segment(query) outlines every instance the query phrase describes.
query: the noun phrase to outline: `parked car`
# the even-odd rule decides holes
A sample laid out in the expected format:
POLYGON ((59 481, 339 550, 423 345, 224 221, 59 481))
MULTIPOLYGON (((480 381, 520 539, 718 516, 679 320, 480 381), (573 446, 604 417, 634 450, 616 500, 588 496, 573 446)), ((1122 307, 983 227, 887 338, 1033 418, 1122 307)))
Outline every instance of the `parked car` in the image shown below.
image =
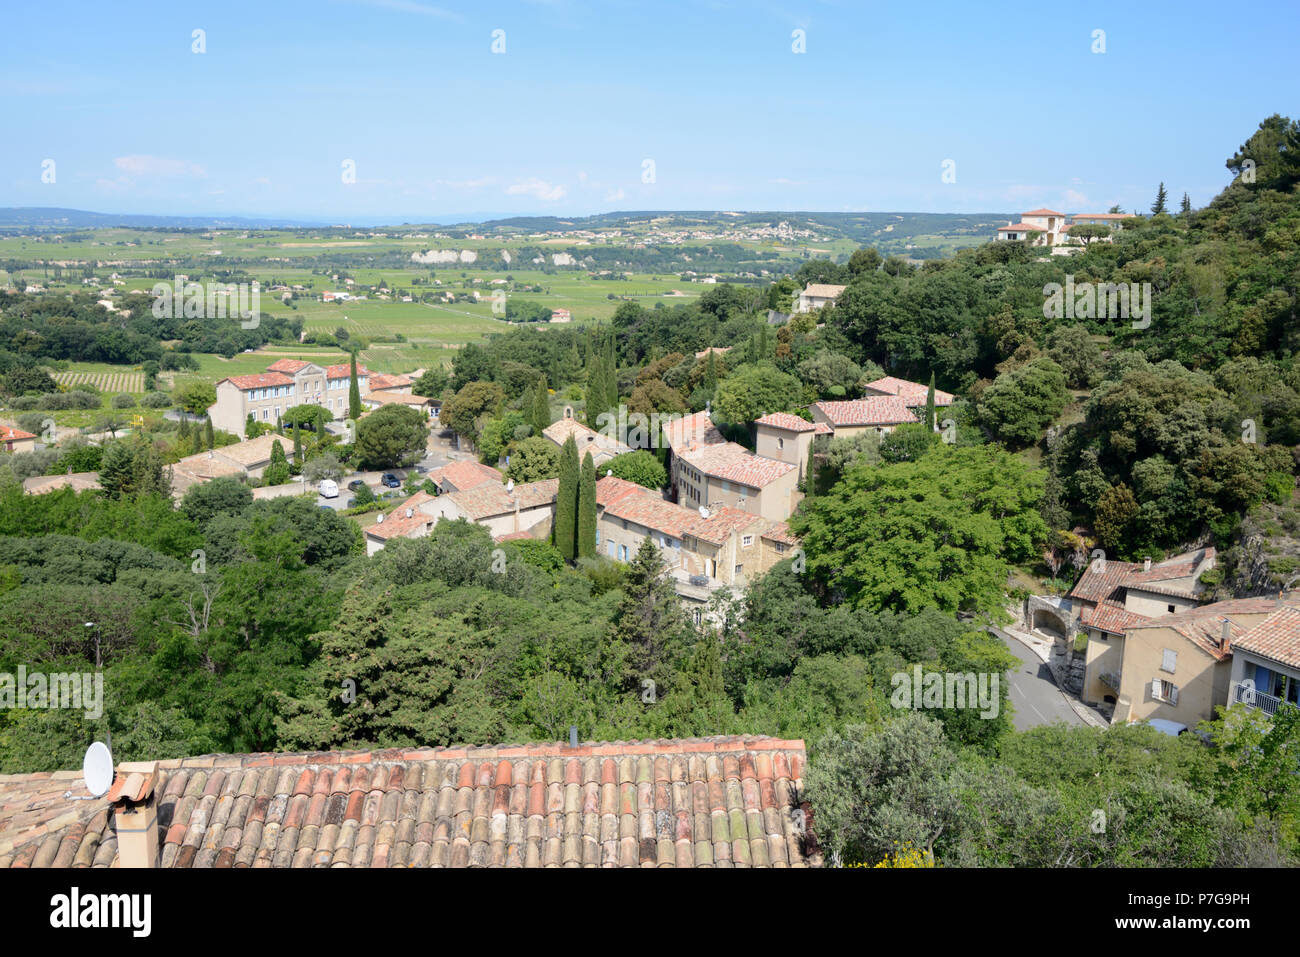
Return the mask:
POLYGON ((359 492, 365 485, 364 480, 357 479, 349 482, 347 486, 348 489, 353 492, 359 492))
POLYGON ((385 472, 381 478, 381 484, 389 488, 400 488, 402 483, 400 479, 395 474, 390 472, 385 472))
POLYGON ((339 489, 336 481, 328 479, 324 479, 319 484, 318 488, 320 496, 327 498, 337 498, 339 495, 339 489))

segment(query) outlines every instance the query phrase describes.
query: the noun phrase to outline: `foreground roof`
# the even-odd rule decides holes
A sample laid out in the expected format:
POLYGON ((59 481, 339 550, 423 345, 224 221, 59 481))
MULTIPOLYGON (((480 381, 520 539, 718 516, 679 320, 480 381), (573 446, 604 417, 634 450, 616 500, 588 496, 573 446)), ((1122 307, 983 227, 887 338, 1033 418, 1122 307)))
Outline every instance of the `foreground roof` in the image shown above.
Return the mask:
MULTIPOLYGON (((160 864, 164 867, 654 867, 803 867, 823 864, 803 792, 804 742, 771 738, 712 738, 566 745, 544 744, 323 753, 219 755, 159 762, 157 786, 160 864)), ((78 772, 0 776, 0 867, 111 867, 117 863, 117 838, 107 800, 67 801, 63 792, 82 793, 78 772)))
POLYGON ((1300 593, 1292 597, 1298 604, 1284 605, 1250 629, 1235 642, 1236 649, 1243 650, 1292 668, 1300 668, 1300 593))
POLYGON ((819 283, 810 283, 803 289, 803 294, 809 297, 824 298, 835 298, 845 291, 846 286, 842 285, 819 283))

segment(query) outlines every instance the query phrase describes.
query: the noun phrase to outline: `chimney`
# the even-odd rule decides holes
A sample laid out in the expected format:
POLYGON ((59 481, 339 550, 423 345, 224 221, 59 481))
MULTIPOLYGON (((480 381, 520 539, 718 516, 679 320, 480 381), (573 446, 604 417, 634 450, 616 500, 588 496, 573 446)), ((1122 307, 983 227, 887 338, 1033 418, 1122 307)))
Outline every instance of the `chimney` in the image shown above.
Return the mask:
POLYGON ((113 785, 106 797, 112 809, 118 844, 118 864, 124 868, 157 868, 159 863, 159 849, 157 807, 155 789, 158 782, 158 762, 125 762, 120 765, 113 785))
POLYGON ((1225 617, 1222 621, 1221 644, 1220 642, 1221 651, 1227 654, 1231 649, 1231 622, 1225 617))
POLYGON ((1152 560, 1149 556, 1144 558, 1144 563, 1143 568, 1144 572, 1150 572, 1152 564, 1152 560))
POLYGON ((572 748, 578 748, 578 727, 575 725, 569 727, 569 746, 572 748))

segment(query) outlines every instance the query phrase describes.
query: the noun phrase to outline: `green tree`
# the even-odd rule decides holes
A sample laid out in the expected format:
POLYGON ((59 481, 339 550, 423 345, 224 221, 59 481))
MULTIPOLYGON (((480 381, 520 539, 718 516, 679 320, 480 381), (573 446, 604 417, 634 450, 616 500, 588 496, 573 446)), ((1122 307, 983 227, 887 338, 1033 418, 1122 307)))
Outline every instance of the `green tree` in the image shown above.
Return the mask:
POLYGON ((1167 213, 1167 191, 1163 182, 1159 184, 1157 196, 1151 208, 1151 212, 1153 216, 1161 215, 1167 213))
POLYGON ((641 689, 645 680, 653 681, 656 687, 669 687, 687 630, 686 620, 659 549, 649 537, 645 537, 629 565, 623 589, 623 596, 614 615, 611 640, 627 650, 625 679, 628 689, 641 689))
POLYGON ((542 376, 538 381, 533 393, 530 420, 536 434, 540 435, 551 423, 549 396, 546 377, 542 376))
POLYGON ((350 355, 349 414, 349 418, 355 421, 360 420, 363 410, 361 402, 361 395, 359 385, 357 361, 357 353, 354 349, 350 355))
POLYGON ((740 366, 718 385, 713 407, 721 420, 732 423, 746 423, 765 414, 792 410, 800 405, 801 385, 798 379, 781 371, 772 363, 764 361, 753 364, 740 366))
POLYGON ((290 475, 290 469, 281 442, 277 439, 273 441, 271 450, 270 461, 263 473, 263 484, 267 486, 279 485, 288 482, 290 475))
POLYGON ((501 387, 494 382, 475 381, 468 383, 445 403, 440 414, 440 421, 470 443, 477 445, 483 420, 496 414, 505 400, 505 394, 501 387))
POLYGON ((918 460, 875 466, 854 464, 828 492, 809 501, 790 520, 791 528, 803 541, 809 574, 821 592, 857 608, 907 610, 936 607, 952 613, 961 610, 991 611, 1002 606, 1008 565, 1035 556, 1048 531, 1038 511, 1044 475, 1010 454, 992 446, 957 447, 939 444, 918 460))
POLYGON ((560 473, 560 450, 550 440, 540 436, 531 436, 513 444, 510 449, 509 462, 506 473, 509 478, 517 483, 535 482, 558 477, 560 473))
POLYGON ((360 466, 367 469, 381 469, 408 465, 426 450, 429 422, 421 412, 405 406, 385 405, 373 411, 358 422, 356 430, 356 453, 360 466))
POLYGON ((100 483, 105 492, 112 498, 130 497, 142 494, 170 494, 170 477, 164 469, 161 456, 154 447, 137 434, 130 437, 110 443, 103 453, 99 478, 100 483))
POLYGON ((605 470, 613 473, 614 476, 647 488, 658 490, 668 485, 668 477, 666 469, 654 454, 644 449, 617 455, 606 463, 605 470))
POLYGON ((577 556, 578 499, 580 479, 580 467, 575 440, 571 434, 561 448, 559 479, 552 541, 566 561, 573 562, 577 556))
POLYGON ((597 506, 596 508, 596 472, 594 462, 589 450, 582 461, 577 501, 577 557, 582 558, 590 558, 596 554, 597 506))

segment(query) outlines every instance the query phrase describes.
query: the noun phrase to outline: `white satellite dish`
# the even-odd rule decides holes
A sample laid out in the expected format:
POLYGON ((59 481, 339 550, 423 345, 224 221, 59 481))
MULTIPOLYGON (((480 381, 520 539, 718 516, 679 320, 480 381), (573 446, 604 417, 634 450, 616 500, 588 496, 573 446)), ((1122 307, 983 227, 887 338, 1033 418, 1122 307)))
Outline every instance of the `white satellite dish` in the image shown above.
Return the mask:
POLYGON ((515 486, 513 480, 509 480, 507 484, 507 492, 513 492, 515 486))
POLYGON ((707 519, 710 517, 710 513, 707 507, 701 505, 698 510, 698 511, 702 519, 707 519))
POLYGON ((612 477, 613 475, 612 469, 607 469, 606 476, 607 477, 612 477))
POLYGON ((110 790, 114 777, 113 760, 109 748, 102 742, 96 741, 89 746, 83 759, 83 780, 88 791, 95 797, 101 797, 110 790))

